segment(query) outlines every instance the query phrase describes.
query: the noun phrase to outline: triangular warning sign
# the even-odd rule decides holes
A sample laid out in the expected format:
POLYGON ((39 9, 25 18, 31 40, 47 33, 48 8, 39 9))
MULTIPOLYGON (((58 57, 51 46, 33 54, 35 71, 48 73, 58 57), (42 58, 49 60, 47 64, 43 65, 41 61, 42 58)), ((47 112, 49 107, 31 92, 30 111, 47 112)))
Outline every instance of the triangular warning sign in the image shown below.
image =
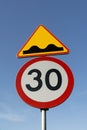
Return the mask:
POLYGON ((20 50, 17 55, 18 58, 21 58, 33 56, 49 55, 58 54, 65 54, 69 53, 69 49, 60 41, 46 28, 42 25, 40 25, 34 32, 28 40, 20 50))

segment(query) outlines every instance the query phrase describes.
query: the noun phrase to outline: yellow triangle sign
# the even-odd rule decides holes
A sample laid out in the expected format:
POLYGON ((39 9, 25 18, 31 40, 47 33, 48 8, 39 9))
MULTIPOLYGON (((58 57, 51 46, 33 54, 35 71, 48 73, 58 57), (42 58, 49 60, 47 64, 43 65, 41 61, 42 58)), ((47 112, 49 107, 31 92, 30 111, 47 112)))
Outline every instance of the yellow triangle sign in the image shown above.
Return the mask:
POLYGON ((19 51, 17 54, 17 57, 20 58, 28 57, 33 56, 37 56, 48 55, 61 54, 65 54, 69 53, 69 49, 58 39, 46 28, 42 25, 40 25, 34 32, 28 40, 24 45, 19 51))

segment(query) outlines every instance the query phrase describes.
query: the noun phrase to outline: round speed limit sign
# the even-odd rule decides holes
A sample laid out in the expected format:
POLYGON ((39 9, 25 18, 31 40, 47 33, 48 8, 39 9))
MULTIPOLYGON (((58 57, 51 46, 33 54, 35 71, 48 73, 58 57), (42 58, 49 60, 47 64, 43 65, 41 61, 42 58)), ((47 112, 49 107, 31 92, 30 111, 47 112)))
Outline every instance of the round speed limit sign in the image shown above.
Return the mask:
POLYGON ((31 60, 24 64, 20 70, 19 71, 16 78, 16 88, 19 95, 25 102, 34 107, 41 108, 49 108, 54 107, 62 103, 68 98, 72 91, 74 83, 74 80, 73 75, 69 67, 62 61, 58 59, 50 57, 39 57, 41 58, 36 58, 31 60))

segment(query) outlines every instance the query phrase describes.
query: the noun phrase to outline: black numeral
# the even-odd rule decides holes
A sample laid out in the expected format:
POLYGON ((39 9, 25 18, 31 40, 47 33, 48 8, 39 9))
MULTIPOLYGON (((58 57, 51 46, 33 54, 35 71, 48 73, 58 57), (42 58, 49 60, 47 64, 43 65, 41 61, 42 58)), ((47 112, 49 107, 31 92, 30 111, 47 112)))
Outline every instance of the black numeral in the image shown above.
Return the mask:
MULTIPOLYGON (((60 88, 62 83, 62 77, 60 72, 56 69, 51 69, 47 71, 45 78, 45 82, 48 89, 52 90, 56 90, 60 88), (57 77, 57 82, 55 86, 52 86, 50 82, 50 77, 51 73, 55 73, 57 77)), ((28 74, 29 75, 33 74, 31 73, 36 73, 37 74, 36 77, 33 78, 34 81, 35 79, 38 83, 39 84, 35 87, 30 85, 31 84, 26 84, 27 89, 31 91, 37 91, 42 87, 42 83, 41 76, 42 74, 40 70, 36 69, 33 69, 29 71, 28 74)))
POLYGON ((31 91, 38 91, 42 86, 42 82, 40 78, 41 78, 41 73, 38 69, 34 69, 30 71, 29 70, 28 75, 30 75, 35 72, 36 74, 37 72, 37 76, 32 79, 36 80, 38 82, 38 86, 36 87, 31 87, 30 84, 26 84, 27 89, 31 91))
POLYGON ((62 79, 61 74, 57 69, 50 69, 46 74, 46 78, 45 79, 47 87, 51 90, 56 90, 60 88, 61 86, 62 79), (58 80, 56 86, 52 86, 50 83, 50 79, 49 81, 50 75, 52 73, 56 73, 58 80))

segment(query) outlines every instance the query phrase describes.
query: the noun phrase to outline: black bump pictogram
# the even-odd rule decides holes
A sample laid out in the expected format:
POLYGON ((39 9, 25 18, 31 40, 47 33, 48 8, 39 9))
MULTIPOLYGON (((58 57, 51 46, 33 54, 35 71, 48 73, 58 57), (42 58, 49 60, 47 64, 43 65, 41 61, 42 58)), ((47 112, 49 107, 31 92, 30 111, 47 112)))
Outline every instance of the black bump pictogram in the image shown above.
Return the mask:
POLYGON ((32 46, 30 49, 26 50, 23 51, 23 54, 35 53, 46 52, 59 51, 63 51, 64 50, 63 47, 56 47, 55 45, 51 44, 49 45, 44 49, 42 49, 37 46, 32 46))

